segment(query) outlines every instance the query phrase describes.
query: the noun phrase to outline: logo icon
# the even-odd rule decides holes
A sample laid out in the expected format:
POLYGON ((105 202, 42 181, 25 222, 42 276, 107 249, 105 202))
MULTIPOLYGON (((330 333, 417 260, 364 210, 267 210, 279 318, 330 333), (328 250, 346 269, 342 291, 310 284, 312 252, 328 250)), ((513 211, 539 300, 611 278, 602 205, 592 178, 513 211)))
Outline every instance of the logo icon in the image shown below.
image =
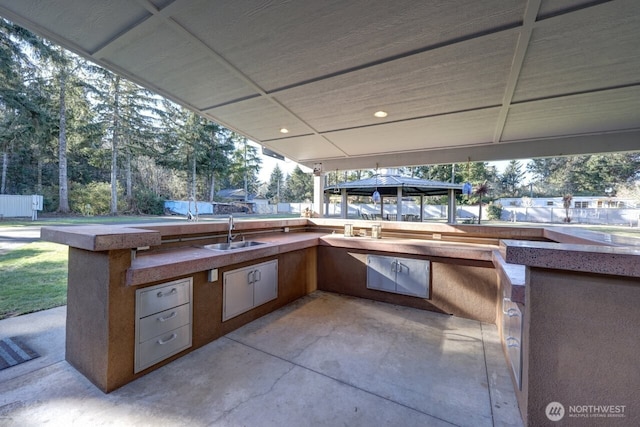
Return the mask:
POLYGON ((548 419, 552 421, 560 421, 564 417, 565 413, 565 408, 561 403, 557 402, 551 402, 546 406, 545 413, 548 419))

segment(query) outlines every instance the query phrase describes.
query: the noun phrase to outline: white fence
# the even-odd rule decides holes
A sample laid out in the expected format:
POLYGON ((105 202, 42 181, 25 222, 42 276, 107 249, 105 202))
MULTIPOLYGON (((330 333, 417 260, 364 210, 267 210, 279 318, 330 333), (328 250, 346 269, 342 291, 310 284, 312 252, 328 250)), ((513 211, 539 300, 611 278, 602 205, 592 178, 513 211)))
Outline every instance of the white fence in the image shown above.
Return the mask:
MULTIPOLYGON (((569 212, 571 223, 624 225, 639 226, 640 216, 640 209, 624 208, 570 208, 569 212)), ((553 223, 562 223, 565 216, 565 209, 557 207, 520 207, 508 206, 503 208, 500 220, 518 222, 553 223)), ((261 203, 254 206, 254 213, 267 215, 272 214, 295 214, 300 215, 306 208, 313 210, 313 203, 286 203, 272 204, 261 203)), ((369 215, 380 214, 380 205, 366 204, 348 204, 348 218, 361 217, 363 213, 369 215)), ((423 216, 424 220, 447 220, 447 205, 424 205, 423 216)), ((475 205, 458 205, 456 209, 456 216, 459 223, 479 217, 479 207, 475 205)), ((420 206, 412 202, 403 202, 403 214, 420 216, 420 206)), ((340 217, 342 213, 342 203, 329 203, 326 215, 332 217, 340 217)), ((188 202, 166 201, 165 206, 186 213, 188 202)), ((397 214, 395 204, 384 204, 383 216, 397 214)), ((199 204, 199 214, 211 214, 211 204, 206 202, 206 206, 199 204)), ((487 205, 483 205, 482 217, 487 220, 488 216, 487 205)), ((30 210, 28 215, 21 216, 31 216, 30 210)))
MULTIPOLYGON (((624 208, 569 208, 569 216, 571 219, 571 223, 588 224, 603 224, 618 225, 639 226, 640 214, 640 209, 624 208)), ((513 207, 509 206, 503 208, 501 219, 506 221, 525 222, 556 223, 562 223, 566 216, 566 212, 564 208, 550 207, 513 207)))
POLYGON ((41 211, 43 208, 43 196, 39 195, 0 195, 0 219, 5 218, 12 218, 29 217, 34 220, 37 219, 37 211, 41 211))

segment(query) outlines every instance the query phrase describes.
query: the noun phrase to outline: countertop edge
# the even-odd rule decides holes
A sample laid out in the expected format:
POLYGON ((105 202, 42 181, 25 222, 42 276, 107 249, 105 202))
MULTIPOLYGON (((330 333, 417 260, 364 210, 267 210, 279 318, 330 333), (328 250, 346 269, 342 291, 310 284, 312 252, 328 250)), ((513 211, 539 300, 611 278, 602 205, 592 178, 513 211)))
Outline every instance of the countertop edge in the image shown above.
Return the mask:
POLYGON ((633 277, 640 277, 640 263, 637 262, 640 255, 640 249, 625 247, 619 247, 571 244, 509 240, 502 240, 500 246, 500 252, 507 263, 525 265, 531 267, 583 272, 587 273, 633 277))
POLYGON ((161 235, 156 231, 130 227, 100 226, 60 226, 56 227, 45 227, 41 228, 40 236, 42 240, 66 245, 74 248, 97 252, 102 251, 125 249, 130 249, 138 247, 159 245, 161 242, 161 235))
POLYGON ((401 253, 424 256, 441 257, 463 259, 467 259, 479 261, 492 261, 492 251, 498 249, 494 246, 486 245, 458 243, 448 243, 444 247, 441 241, 410 239, 391 238, 373 239, 369 237, 344 237, 340 235, 329 234, 319 238, 319 244, 323 246, 386 252, 401 253))

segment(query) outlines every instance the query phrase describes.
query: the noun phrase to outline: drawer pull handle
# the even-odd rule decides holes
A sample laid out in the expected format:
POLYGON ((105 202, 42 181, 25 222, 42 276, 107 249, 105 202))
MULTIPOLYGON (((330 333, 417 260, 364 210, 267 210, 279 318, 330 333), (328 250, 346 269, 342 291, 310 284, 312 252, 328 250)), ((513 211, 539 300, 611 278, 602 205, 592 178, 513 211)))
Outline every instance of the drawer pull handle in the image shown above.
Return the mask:
POLYGON ((158 292, 157 295, 158 298, 162 298, 161 297, 173 295, 177 293, 177 289, 176 288, 172 288, 170 292, 166 293, 166 294, 161 291, 158 292))
POLYGON ((177 316, 177 312, 173 311, 169 316, 165 317, 158 317, 158 319, 160 322, 164 322, 173 318, 177 316))
POLYGON ((168 343, 172 341, 177 338, 177 334, 175 333, 173 333, 169 338, 165 340, 161 339, 160 339, 156 342, 161 345, 167 344, 168 343))
POLYGON ((508 336, 506 339, 507 347, 510 348, 516 348, 520 347, 520 341, 516 338, 512 336, 508 336))
POLYGON ((520 317, 520 314, 517 309, 513 308, 511 308, 505 313, 510 317, 520 317))

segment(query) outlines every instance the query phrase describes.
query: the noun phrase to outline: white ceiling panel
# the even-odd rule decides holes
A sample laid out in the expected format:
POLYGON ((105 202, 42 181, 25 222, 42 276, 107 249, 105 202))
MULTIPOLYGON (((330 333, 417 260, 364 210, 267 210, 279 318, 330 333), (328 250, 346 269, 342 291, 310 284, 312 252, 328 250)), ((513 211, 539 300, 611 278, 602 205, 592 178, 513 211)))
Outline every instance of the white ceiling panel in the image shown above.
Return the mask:
POLYGON ((281 138, 285 136, 280 131, 281 127, 289 130, 287 137, 303 135, 313 133, 310 128, 301 123, 285 110, 281 108, 276 104, 265 98, 254 98, 252 99, 204 111, 207 115, 217 118, 226 123, 232 123, 241 128, 246 133, 259 141, 262 141, 281 138))
POLYGON ((104 60, 159 88, 179 99, 189 103, 193 107, 201 109, 255 94, 244 82, 208 54, 207 50, 159 19, 146 22, 116 41, 104 51, 104 60))
POLYGON ((169 98, 299 162, 323 161, 348 169, 375 160, 381 166, 418 158, 421 164, 435 155, 441 161, 466 161, 469 155, 486 160, 503 155, 502 146, 526 152, 527 156, 583 150, 602 152, 615 149, 602 135, 627 133, 615 147, 628 148, 640 127, 638 92, 640 85, 640 0, 433 0, 429 1, 253 0, 112 0, 0 0, 1 15, 169 98), (374 119, 373 112, 382 109, 389 113, 385 119, 374 119), (589 137, 590 144, 576 143, 575 136, 589 137), (281 126, 290 129, 286 138, 280 132, 281 126), (500 144, 503 140, 524 142, 500 144))
POLYGON ((176 21, 188 27, 193 34, 240 69, 262 88, 268 91, 321 77, 417 50, 518 23, 522 18, 525 1, 482 0, 460 0, 453 2, 449 0, 416 1, 408 0, 382 1, 361 0, 297 1, 227 0, 223 1, 195 0, 178 9, 173 16, 176 21))
POLYGON ((345 158, 344 153, 321 136, 315 135, 295 137, 273 141, 269 141, 266 145, 273 150, 291 159, 299 159, 300 162, 311 162, 315 159, 332 158, 345 158))
POLYGON ((395 123, 389 123, 380 125, 328 133, 323 135, 351 156, 355 156, 371 154, 387 154, 397 152, 427 150, 444 147, 453 147, 463 145, 483 144, 492 141, 494 123, 499 112, 499 108, 491 108, 484 110, 474 111, 395 123))
POLYGON ((544 20, 536 25, 514 96, 514 101, 528 100, 624 85, 640 83, 640 41, 639 37, 640 21, 640 0, 617 0, 586 9, 544 20))
POLYGON ((114 0, 110 1, 94 0, 66 0, 26 1, 4 1, 1 5, 13 14, 26 17, 34 26, 45 30, 78 46, 88 52, 92 52, 99 48, 104 42, 151 15, 137 3, 126 0, 114 0))
MULTIPOLYGON (((634 87, 572 96, 564 98, 547 99, 524 104, 512 105, 509 112, 502 139, 504 141, 510 141, 533 138, 545 138, 555 136, 571 135, 606 132, 640 128, 640 87, 634 87)), ((640 141, 638 141, 638 150, 640 150, 640 141)))
POLYGON ((356 127, 387 121, 394 121, 497 105, 501 104, 517 38, 516 32, 507 32, 478 39, 382 64, 356 72, 320 81, 274 94, 276 98, 320 132, 356 127), (381 109, 389 113, 385 119, 374 118, 373 113, 381 109))

